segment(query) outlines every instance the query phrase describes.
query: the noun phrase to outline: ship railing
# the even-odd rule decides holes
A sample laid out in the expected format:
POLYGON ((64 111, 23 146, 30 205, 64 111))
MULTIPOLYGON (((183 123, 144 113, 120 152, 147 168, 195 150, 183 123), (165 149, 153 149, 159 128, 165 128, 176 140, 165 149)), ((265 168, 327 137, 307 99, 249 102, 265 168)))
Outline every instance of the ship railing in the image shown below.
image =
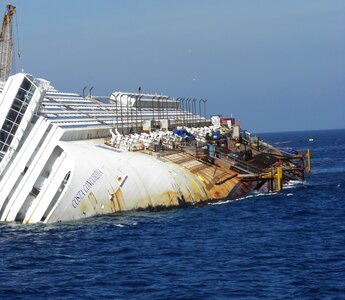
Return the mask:
POLYGON ((260 169, 251 165, 249 161, 244 161, 232 155, 234 153, 231 153, 225 154, 221 152, 216 150, 215 152, 215 156, 216 158, 229 163, 231 167, 237 168, 243 171, 248 173, 259 174, 263 172, 267 172, 267 170, 260 169))

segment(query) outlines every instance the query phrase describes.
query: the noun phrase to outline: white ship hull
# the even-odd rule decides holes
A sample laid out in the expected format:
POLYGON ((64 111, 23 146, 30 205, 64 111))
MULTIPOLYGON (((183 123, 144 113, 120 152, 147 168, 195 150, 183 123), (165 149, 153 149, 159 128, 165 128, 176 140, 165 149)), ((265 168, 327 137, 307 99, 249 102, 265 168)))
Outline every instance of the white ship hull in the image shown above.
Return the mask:
MULTIPOLYGON (((29 75, 20 73, 9 78, 0 97, 0 221, 31 223, 42 222, 46 223, 75 220, 92 216, 122 211, 165 208, 189 205, 211 200, 234 199, 245 195, 252 190, 268 190, 268 182, 273 190, 273 179, 282 184, 283 178, 270 171, 260 175, 253 167, 249 168, 246 162, 236 162, 230 159, 215 164, 212 154, 205 159, 198 159, 196 146, 194 156, 182 151, 168 151, 163 155, 152 152, 120 150, 105 144, 105 139, 112 133, 111 146, 117 144, 131 150, 146 146, 145 136, 136 137, 136 142, 125 139, 123 133, 138 129, 154 128, 159 122, 161 129, 179 125, 181 121, 190 126, 197 123, 201 128, 206 119, 181 109, 178 101, 161 95, 113 93, 109 101, 105 103, 93 98, 87 98, 74 94, 60 93, 52 89, 47 81, 36 79, 29 75)), ((258 152, 261 162, 270 167, 279 160, 270 156, 267 164, 266 154, 258 152)), ((176 135, 171 134, 164 137, 170 149, 175 149, 176 135)), ((153 136, 154 146, 161 146, 163 136, 153 136)), ((201 131, 201 135, 205 138, 205 132, 201 131)), ((262 143, 267 148, 269 144, 262 143)))
POLYGON ((181 201, 195 202, 207 199, 207 195, 201 182, 196 176, 174 164, 161 161, 146 154, 120 151, 104 146, 85 141, 80 142, 61 142, 48 145, 41 153, 37 153, 37 158, 31 165, 18 183, 18 172, 7 173, 0 188, 1 203, 8 199, 1 217, 1 221, 21 221, 25 223, 68 221, 113 212, 161 207, 178 206, 181 201), (37 196, 32 191, 32 186, 36 186, 37 196), (47 174, 46 178, 38 180, 42 174, 47 174), (50 155, 46 152, 50 150, 50 155))
MULTIPOLYGON (((1 95, 0 109, 2 158, 0 165, 0 221, 16 221, 25 223, 69 221, 87 217, 121 211, 167 207, 196 203, 215 197, 225 197, 229 192, 229 186, 224 189, 228 191, 215 195, 214 185, 206 175, 194 173, 182 165, 162 160, 144 153, 123 151, 104 145, 104 139, 93 140, 89 139, 103 136, 105 132, 109 134, 109 126, 103 121, 100 127, 72 129, 68 127, 72 123, 70 119, 59 125, 53 117, 49 118, 40 115, 40 111, 44 111, 44 107, 52 106, 51 110, 62 108, 64 114, 70 113, 70 106, 62 105, 54 107, 56 100, 44 103, 47 82, 38 81, 25 74, 19 74, 9 78, 1 95), (25 110, 19 111, 18 102, 21 108, 25 106, 25 110), (22 117, 11 116, 16 113, 22 117)), ((89 118, 90 113, 84 113, 84 117, 89 118)), ((195 160, 193 164, 201 164, 195 160)), ((92 119, 86 122, 96 122, 92 119)))

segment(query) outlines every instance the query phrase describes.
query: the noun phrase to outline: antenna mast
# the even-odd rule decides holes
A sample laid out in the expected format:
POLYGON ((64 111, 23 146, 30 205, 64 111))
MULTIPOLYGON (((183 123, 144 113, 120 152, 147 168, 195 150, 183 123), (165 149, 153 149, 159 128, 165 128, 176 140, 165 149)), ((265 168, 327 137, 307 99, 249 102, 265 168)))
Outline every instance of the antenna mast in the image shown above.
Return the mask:
POLYGON ((6 8, 6 12, 3 18, 2 25, 0 33, 0 81, 6 81, 10 74, 12 65, 13 49, 13 39, 12 20, 13 16, 16 11, 16 7, 11 4, 7 4, 6 8))

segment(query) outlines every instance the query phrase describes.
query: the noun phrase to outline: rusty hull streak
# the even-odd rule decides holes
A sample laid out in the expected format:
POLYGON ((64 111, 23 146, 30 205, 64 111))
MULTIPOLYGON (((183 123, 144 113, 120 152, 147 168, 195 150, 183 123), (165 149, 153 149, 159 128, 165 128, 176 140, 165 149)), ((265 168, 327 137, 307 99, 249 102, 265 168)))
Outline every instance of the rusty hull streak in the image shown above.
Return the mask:
MULTIPOLYGON (((168 190, 158 194, 154 194, 147 191, 144 196, 139 199, 136 210, 153 210, 171 208, 182 206, 188 206, 200 203, 225 199, 234 199, 242 197, 255 189, 255 184, 241 181, 241 179, 237 177, 238 173, 232 170, 219 166, 210 164, 196 159, 188 154, 180 153, 171 155, 167 155, 158 158, 165 163, 171 163, 178 166, 186 177, 186 181, 176 182, 173 185, 175 190, 168 190)), ((79 207, 81 212, 84 216, 93 215, 98 212, 109 213, 113 213, 127 210, 125 204, 127 200, 120 187, 115 191, 108 191, 109 197, 109 201, 98 201, 91 191, 79 207)))
POLYGON ((177 154, 167 155, 160 158, 161 160, 179 164, 179 165, 199 178, 203 186, 207 196, 207 199, 199 197, 197 202, 208 200, 220 200, 228 198, 230 194, 233 199, 241 197, 255 189, 255 185, 251 183, 242 182, 241 179, 237 178, 238 173, 222 166, 212 165, 198 160, 188 154, 182 153, 177 154), (235 187, 237 187, 237 191, 233 194, 232 192, 235 187))

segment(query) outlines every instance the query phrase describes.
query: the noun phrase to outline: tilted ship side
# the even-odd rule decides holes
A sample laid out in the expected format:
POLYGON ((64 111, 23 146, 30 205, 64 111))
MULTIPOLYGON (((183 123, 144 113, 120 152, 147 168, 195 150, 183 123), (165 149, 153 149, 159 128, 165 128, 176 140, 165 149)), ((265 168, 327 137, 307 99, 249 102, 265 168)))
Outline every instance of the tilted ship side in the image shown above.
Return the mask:
MULTIPOLYGON (((263 142, 241 134, 237 125, 231 120, 222 124, 216 122, 212 124, 204 117, 196 114, 196 109, 190 111, 183 106, 183 101, 156 94, 128 93, 113 93, 109 99, 82 96, 75 94, 61 93, 52 88, 48 82, 20 72, 8 79, 0 97, 0 220, 26 223, 67 221, 122 211, 145 209, 155 209, 191 205, 207 201, 216 201, 222 199, 236 199, 256 190, 264 191, 279 190, 284 182, 304 178, 306 154, 294 155, 282 152, 263 142)), ((197 100, 188 100, 195 107, 197 100)))

